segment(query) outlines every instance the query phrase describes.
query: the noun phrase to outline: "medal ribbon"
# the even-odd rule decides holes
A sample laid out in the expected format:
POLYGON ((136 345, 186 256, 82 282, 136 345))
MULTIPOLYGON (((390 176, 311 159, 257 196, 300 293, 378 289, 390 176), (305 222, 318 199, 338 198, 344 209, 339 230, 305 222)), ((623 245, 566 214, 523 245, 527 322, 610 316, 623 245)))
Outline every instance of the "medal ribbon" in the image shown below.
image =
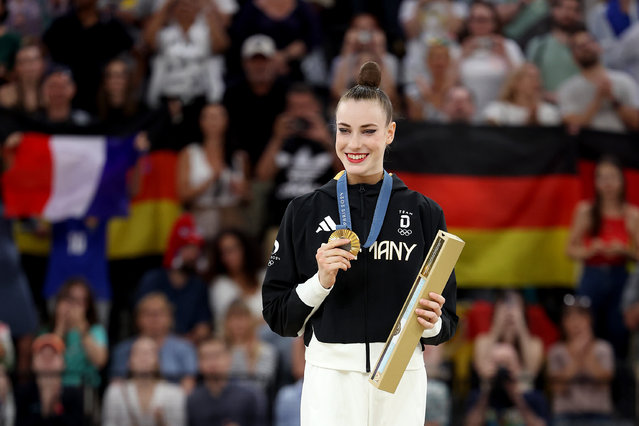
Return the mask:
MULTIPOLYGON (((377 238, 381 229, 389 202, 392 188, 392 178, 384 169, 384 176, 382 186, 377 201, 373 217, 371 228, 368 237, 362 247, 367 248, 371 246, 377 238)), ((348 196, 346 170, 337 181, 337 199, 340 222, 336 229, 347 229, 352 230, 350 211, 348 196)))

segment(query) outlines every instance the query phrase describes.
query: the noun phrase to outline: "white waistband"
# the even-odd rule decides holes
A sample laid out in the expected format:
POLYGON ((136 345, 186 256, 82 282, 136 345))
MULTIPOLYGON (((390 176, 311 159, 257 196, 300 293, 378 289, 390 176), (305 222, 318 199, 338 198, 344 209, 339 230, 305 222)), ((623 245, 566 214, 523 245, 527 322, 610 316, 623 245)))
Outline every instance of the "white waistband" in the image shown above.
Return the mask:
MULTIPOLYGON (((338 370, 366 372, 366 349, 364 343, 351 343, 347 344, 335 343, 327 343, 321 342, 313 335, 305 355, 306 362, 316 366, 338 370)), ((425 368, 421 347, 417 345, 411 357, 406 370, 417 370, 425 368)), ((370 349, 370 357, 371 369, 374 368, 380 355, 384 348, 385 343, 377 342, 369 343, 370 349)))

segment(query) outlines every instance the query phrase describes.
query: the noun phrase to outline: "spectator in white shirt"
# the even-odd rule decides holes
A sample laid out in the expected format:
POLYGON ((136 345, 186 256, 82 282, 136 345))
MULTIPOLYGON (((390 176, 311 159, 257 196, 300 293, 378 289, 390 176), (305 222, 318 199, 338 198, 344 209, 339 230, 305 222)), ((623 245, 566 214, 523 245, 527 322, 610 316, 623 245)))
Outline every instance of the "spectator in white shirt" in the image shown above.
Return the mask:
POLYGON ((531 63, 526 63, 513 72, 504 85, 499 99, 490 103, 483 112, 483 118, 488 124, 511 126, 535 125, 550 126, 561 124, 561 119, 558 109, 553 105, 542 100, 542 88, 539 70, 531 63))

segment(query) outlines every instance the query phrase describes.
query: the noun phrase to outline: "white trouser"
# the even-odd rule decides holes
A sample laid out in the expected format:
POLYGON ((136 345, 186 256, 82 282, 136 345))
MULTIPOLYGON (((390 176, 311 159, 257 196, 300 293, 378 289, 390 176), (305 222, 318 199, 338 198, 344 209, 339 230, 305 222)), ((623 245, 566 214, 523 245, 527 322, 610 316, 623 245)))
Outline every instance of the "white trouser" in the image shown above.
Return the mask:
POLYGON ((425 421, 427 381, 425 368, 405 371, 396 391, 393 395, 377 389, 368 381, 369 374, 355 371, 336 370, 317 366, 307 362, 305 367, 301 406, 301 426, 395 426, 423 426, 425 421))

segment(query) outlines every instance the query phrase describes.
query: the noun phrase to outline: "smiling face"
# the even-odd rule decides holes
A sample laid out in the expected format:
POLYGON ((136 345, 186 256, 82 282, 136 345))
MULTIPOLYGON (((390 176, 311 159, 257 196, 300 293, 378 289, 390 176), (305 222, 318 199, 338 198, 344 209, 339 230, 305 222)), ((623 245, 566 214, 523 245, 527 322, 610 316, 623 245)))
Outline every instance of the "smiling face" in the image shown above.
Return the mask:
POLYGON ((374 184, 382 178, 383 170, 383 162, 385 149, 393 140, 396 126, 395 122, 387 123, 388 119, 385 112, 380 103, 373 100, 362 100, 344 99, 339 103, 336 113, 336 153, 346 170, 349 184, 364 183, 374 184))

